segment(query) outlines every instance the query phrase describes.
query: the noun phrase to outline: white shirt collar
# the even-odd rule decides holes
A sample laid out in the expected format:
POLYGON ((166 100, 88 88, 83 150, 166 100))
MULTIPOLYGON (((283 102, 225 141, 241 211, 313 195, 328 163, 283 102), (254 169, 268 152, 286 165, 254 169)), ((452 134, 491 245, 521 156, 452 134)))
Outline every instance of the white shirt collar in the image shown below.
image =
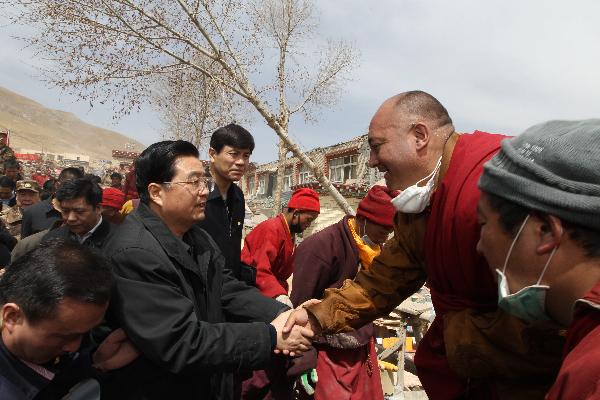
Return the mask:
POLYGON ((101 214, 98 223, 89 231, 83 235, 76 235, 76 237, 80 244, 83 244, 98 228, 102 222, 103 219, 101 214))

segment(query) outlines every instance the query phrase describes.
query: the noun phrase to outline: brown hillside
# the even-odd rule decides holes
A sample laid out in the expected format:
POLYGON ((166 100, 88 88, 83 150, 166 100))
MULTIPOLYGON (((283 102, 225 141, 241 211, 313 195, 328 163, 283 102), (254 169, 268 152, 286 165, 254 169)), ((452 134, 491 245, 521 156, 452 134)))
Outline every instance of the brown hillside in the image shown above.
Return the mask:
POLYGON ((0 87, 0 128, 8 128, 11 132, 11 147, 41 150, 53 153, 74 153, 88 155, 93 159, 112 159, 111 153, 113 149, 125 149, 125 143, 134 143, 134 150, 139 151, 146 147, 143 144, 116 132, 91 125, 82 121, 71 113, 47 108, 40 104, 7 89, 0 87))

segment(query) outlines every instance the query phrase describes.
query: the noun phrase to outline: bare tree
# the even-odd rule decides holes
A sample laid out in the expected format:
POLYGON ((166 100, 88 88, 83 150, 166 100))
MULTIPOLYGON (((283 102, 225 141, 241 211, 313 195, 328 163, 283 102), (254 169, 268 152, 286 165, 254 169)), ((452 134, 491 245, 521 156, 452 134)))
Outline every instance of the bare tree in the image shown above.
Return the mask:
POLYGON ((201 154, 205 154, 207 149, 210 136, 217 128, 232 122, 240 124, 247 123, 249 111, 246 103, 238 96, 224 89, 216 82, 199 73, 192 68, 165 76, 159 83, 153 96, 152 106, 157 111, 164 129, 160 135, 167 139, 179 139, 191 141, 199 150, 201 154))
MULTIPOLYGON (((293 153, 307 166, 347 213, 354 212, 322 171, 289 137, 289 118, 298 113, 310 120, 318 108, 333 104, 339 97, 341 85, 357 59, 355 49, 345 41, 327 42, 322 48, 313 50, 315 19, 311 0, 170 0, 0 0, 12 14, 13 22, 39 27, 39 36, 23 38, 43 56, 53 61, 54 68, 47 73, 47 80, 68 92, 93 101, 113 101, 119 113, 127 113, 150 99, 152 87, 163 77, 191 69, 222 89, 248 102, 279 137, 283 146, 293 153), (276 74, 266 73, 270 64, 274 65, 276 74), (314 53, 321 55, 315 63, 314 53)), ((281 173, 278 173, 278 183, 281 188, 281 173)))

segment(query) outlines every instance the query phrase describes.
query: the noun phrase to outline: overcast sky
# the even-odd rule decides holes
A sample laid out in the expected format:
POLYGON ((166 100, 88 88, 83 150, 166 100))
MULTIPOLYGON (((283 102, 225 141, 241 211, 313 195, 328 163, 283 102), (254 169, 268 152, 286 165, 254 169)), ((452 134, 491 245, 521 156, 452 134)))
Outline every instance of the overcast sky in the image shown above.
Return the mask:
MULTIPOLYGON (((434 95, 447 107, 459 131, 482 130, 516 135, 531 125, 549 119, 580 119, 600 116, 600 1, 513 1, 381 0, 372 2, 346 0, 316 2, 320 15, 320 32, 324 37, 343 38, 353 41, 361 54, 360 62, 337 107, 322 111, 317 123, 306 125, 300 118, 292 121, 291 133, 306 149, 340 142, 366 132, 370 118, 381 102, 392 95, 406 90, 421 89, 434 95)), ((48 107, 71 111, 87 122, 123 133, 147 144, 160 140, 160 123, 150 108, 117 121, 112 119, 112 110, 79 102, 40 82, 33 67, 36 61, 23 44, 10 38, 15 28, 0 28, 0 85, 33 99, 48 107)), ((258 144, 253 159, 261 163, 276 159, 275 134, 259 120, 250 126, 258 144)))

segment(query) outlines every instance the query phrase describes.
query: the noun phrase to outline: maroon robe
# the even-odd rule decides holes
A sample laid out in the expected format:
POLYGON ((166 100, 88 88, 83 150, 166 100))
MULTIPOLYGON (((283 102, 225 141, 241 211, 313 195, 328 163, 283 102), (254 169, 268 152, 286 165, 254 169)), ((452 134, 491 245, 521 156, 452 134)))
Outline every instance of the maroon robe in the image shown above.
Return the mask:
POLYGON ((564 358, 557 379, 546 396, 546 400, 571 399, 579 399, 600 400, 600 281, 593 289, 584 296, 583 301, 577 302, 574 319, 568 329, 564 358))
POLYGON ((418 375, 430 398, 435 399, 457 399, 469 392, 469 399, 494 399, 494 394, 490 387, 484 385, 467 387, 467 382, 459 377, 450 369, 445 353, 443 317, 445 313, 469 308, 484 312, 496 310, 497 304, 497 286, 493 275, 485 260, 476 250, 480 229, 478 225, 476 208, 480 195, 477 184, 485 163, 499 150, 501 140, 506 137, 477 131, 472 134, 464 134, 457 140, 448 169, 432 197, 423 246, 428 283, 432 296, 436 317, 427 333, 419 345, 415 358, 418 375))

